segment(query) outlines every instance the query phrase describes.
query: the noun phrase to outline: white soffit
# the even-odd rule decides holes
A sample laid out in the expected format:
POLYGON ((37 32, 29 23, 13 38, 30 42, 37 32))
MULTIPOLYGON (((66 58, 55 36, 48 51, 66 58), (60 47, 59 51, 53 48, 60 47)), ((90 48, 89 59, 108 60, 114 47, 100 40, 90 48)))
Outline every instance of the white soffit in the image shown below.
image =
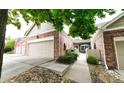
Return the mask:
POLYGON ((39 42, 47 41, 54 40, 54 36, 50 36, 50 37, 41 38, 33 40, 28 41, 28 43, 32 43, 39 42))
POLYGON ((107 29, 103 30, 106 32, 107 31, 111 31, 124 29, 124 27, 116 27, 118 28, 107 29))

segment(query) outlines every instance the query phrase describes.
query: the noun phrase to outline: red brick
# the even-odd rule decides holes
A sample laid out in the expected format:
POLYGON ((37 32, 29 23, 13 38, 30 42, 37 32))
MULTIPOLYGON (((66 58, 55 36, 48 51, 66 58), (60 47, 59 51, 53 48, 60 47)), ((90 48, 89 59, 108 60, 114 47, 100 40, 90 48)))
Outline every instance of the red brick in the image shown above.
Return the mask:
POLYGON ((107 65, 109 69, 117 69, 117 64, 115 51, 114 42, 114 37, 119 37, 124 36, 124 30, 116 30, 114 31, 108 31, 103 33, 104 35, 104 39, 105 53, 106 57, 107 65))

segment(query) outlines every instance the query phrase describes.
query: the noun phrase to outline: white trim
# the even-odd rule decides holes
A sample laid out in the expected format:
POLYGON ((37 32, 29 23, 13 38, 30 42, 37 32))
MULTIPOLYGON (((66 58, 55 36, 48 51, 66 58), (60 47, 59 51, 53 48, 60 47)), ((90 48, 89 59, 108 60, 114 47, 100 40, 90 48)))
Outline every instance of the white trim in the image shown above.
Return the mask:
POLYGON ((34 24, 25 32, 24 36, 28 36, 28 35, 33 28, 34 28, 35 24, 34 24))
POLYGON ((124 41, 124 37, 114 37, 114 45, 116 58, 117 63, 117 67, 119 70, 119 64, 117 51, 116 42, 119 41, 124 41))
POLYGON ((54 29, 49 29, 51 30, 47 30, 43 32, 37 33, 30 35, 30 33, 26 36, 29 37, 37 35, 43 34, 51 32, 54 32, 56 30, 54 29))
POLYGON ((114 41, 124 41, 124 37, 114 37, 114 41))
POLYGON ((45 41, 54 40, 54 36, 49 36, 51 37, 47 37, 39 39, 32 40, 28 41, 28 43, 32 43, 45 41))
POLYGON ((117 28, 105 29, 104 32, 111 31, 124 29, 124 27, 117 27, 117 28))
POLYGON ((79 45, 82 46, 89 46, 89 44, 82 44, 84 45, 79 45))
POLYGON ((114 41, 114 45, 116 58, 117 65, 117 69, 119 69, 118 55, 117 52, 116 41, 114 41))
POLYGON ((107 63, 106 60, 105 48, 104 41, 103 32, 102 34, 103 41, 103 45, 104 57, 104 61, 106 69, 108 69, 107 63))

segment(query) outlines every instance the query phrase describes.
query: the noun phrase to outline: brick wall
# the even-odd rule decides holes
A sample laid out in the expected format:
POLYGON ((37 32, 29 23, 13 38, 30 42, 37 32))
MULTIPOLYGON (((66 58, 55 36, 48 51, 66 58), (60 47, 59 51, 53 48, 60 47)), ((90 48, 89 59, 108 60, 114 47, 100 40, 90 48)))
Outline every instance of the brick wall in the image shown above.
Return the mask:
POLYGON ((59 57, 60 53, 60 48, 59 50, 60 46, 60 36, 59 32, 54 32, 54 56, 55 58, 59 57))
POLYGON ((68 35, 64 32, 60 32, 60 55, 64 55, 66 50, 68 50, 68 49, 73 48, 73 43, 71 39, 70 40, 69 36, 66 36, 68 35), (66 49, 65 51, 64 48, 64 43, 66 47, 66 49))
POLYGON ((67 35, 65 32, 61 32, 53 31, 54 32, 50 32, 46 33, 33 36, 27 37, 27 41, 32 40, 39 38, 49 37, 50 36, 54 36, 54 58, 56 58, 60 56, 60 55, 64 55, 65 54, 64 47, 64 43, 66 45, 66 49, 69 49, 73 47, 73 44, 71 40, 67 35))
POLYGON ((27 37, 27 41, 34 40, 39 38, 43 38, 51 36, 54 36, 54 58, 58 57, 59 55, 59 32, 53 31, 52 32, 44 33, 45 34, 40 34, 32 36, 27 37))
POLYGON ((124 30, 117 30, 113 31, 108 31, 104 32, 104 43, 105 49, 106 59, 107 65, 109 69, 117 69, 117 64, 115 51, 114 42, 114 37, 119 37, 124 36, 124 30))
POLYGON ((105 62, 104 57, 105 52, 104 51, 104 47, 103 34, 101 33, 96 37, 95 38, 93 42, 94 44, 92 45, 96 44, 96 48, 100 53, 100 59, 102 62, 102 64, 106 64, 103 62, 105 62))

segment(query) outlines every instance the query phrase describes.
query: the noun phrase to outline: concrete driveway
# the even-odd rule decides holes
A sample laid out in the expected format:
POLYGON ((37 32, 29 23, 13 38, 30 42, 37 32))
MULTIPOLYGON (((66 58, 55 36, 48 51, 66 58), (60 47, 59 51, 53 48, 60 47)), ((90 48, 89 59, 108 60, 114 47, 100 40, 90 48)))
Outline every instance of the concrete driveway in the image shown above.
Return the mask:
POLYGON ((40 58, 25 56, 13 54, 5 54, 3 59, 3 63, 2 72, 1 81, 4 81, 9 79, 27 70, 35 66, 37 66, 51 61, 52 60, 54 59, 48 58, 40 58))

